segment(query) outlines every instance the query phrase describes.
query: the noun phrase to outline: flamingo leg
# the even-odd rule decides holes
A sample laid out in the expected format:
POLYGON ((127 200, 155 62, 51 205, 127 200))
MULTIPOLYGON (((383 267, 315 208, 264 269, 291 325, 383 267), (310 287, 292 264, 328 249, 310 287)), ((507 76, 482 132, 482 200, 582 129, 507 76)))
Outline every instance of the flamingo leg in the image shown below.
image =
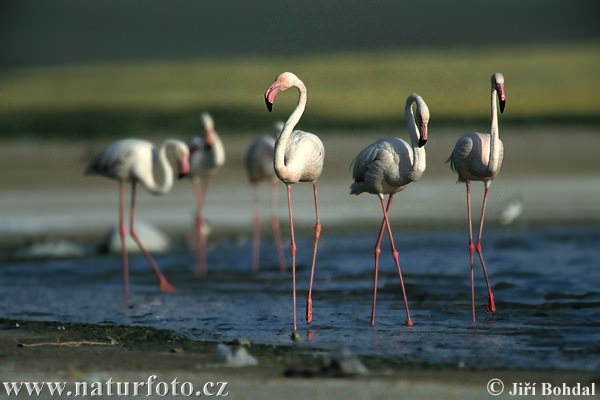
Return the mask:
POLYGON ((166 293, 171 293, 175 292, 175 288, 170 284, 160 270, 152 255, 146 250, 139 238, 135 226, 135 221, 136 211, 135 207, 136 195, 136 183, 134 180, 132 183, 131 195, 130 218, 130 235, 152 268, 159 282, 161 292, 166 293))
POLYGON ((196 269, 196 277, 203 277, 207 275, 206 262, 206 248, 205 238, 203 234, 204 220, 203 210, 204 208, 205 198, 208 187, 208 179, 204 179, 201 184, 198 178, 193 178, 193 184, 195 193, 196 201, 195 235, 196 269))
POLYGON ((471 197, 470 182, 468 181, 466 182, 467 196, 468 222, 469 228, 469 244, 470 266, 471 289, 472 317, 472 322, 475 322, 475 302, 474 283, 474 279, 473 258, 475 246, 473 245, 472 232, 471 203, 471 197))
POLYGON ((318 243, 320 236, 321 230, 321 226, 318 209, 318 202, 317 189, 316 182, 313 182, 313 188, 315 204, 316 221, 315 230, 315 236, 314 247, 310 279, 309 290, 307 298, 306 313, 306 320, 309 325, 312 320, 312 287, 313 283, 315 266, 318 243))
MULTIPOLYGON (((405 307, 407 318, 407 326, 413 326, 412 319, 411 321, 410 315, 407 298, 399 261, 398 253, 395 247, 392 232, 390 225, 387 211, 384 205, 384 200, 382 194, 380 198, 381 200, 382 209, 384 212, 384 217, 388 232, 392 251, 392 255, 394 259, 398 273, 403 295, 405 307)), ((388 207, 391 206, 391 200, 392 196, 391 194, 388 203, 388 207)))
POLYGON ((293 300, 293 310, 294 328, 294 332, 298 331, 297 330, 296 317, 296 276, 295 272, 296 260, 296 247, 294 235, 291 194, 291 186, 289 183, 287 186, 288 207, 289 215, 290 228, 291 238, 291 243, 292 269, 293 300))
POLYGON ((481 243, 481 239, 485 212, 487 199, 489 188, 489 181, 485 183, 485 188, 482 207, 479 229, 477 243, 475 248, 479 256, 480 261, 482 265, 484 275, 487 287, 488 292, 487 305, 487 312, 495 312, 495 306, 494 297, 491 288, 484 260, 482 253, 481 243))
POLYGON ((260 245, 260 233, 261 217, 259 203, 259 184, 258 182, 254 184, 255 195, 254 198, 255 207, 254 208, 255 219, 254 217, 254 223, 252 261, 252 272, 258 272, 259 267, 260 245))
POLYGON ((285 258, 283 250, 281 233, 280 229, 279 220, 277 213, 277 181, 273 180, 271 184, 271 208, 272 212, 271 221, 272 229, 276 245, 280 267, 280 270, 283 274, 286 270, 285 258))
MULTIPOLYGON (((375 326, 374 325, 374 320, 376 300, 377 289, 378 271, 378 264, 379 256, 381 252, 380 245, 385 228, 385 218, 383 218, 379 233, 374 252, 375 256, 374 284, 373 295, 372 307, 371 322, 371 327, 375 326)), ((393 195, 390 195, 386 209, 386 213, 389 212, 392 200, 393 195)))
POLYGON ((121 246, 122 266, 123 290, 124 299, 124 303, 127 304, 128 300, 128 254, 126 244, 126 238, 124 210, 124 182, 119 180, 119 227, 118 227, 120 239, 121 246))

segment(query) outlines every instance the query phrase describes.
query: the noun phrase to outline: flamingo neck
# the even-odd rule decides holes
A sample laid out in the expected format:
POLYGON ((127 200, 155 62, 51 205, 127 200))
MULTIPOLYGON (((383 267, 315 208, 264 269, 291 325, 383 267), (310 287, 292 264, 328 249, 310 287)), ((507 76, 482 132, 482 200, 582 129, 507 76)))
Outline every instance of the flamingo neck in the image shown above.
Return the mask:
POLYGON ((166 152, 168 146, 171 145, 171 141, 168 140, 163 143, 159 149, 158 154, 157 170, 162 174, 163 180, 161 184, 158 184, 156 180, 154 171, 147 175, 146 179, 141 180, 142 183, 149 192, 155 195, 160 195, 168 193, 171 189, 174 183, 173 174, 173 169, 167 157, 166 152))
POLYGON ((274 168, 278 176, 284 181, 286 180, 281 177, 286 174, 287 169, 285 161, 285 153, 289 139, 294 128, 300 119, 305 109, 307 98, 307 91, 305 86, 302 81, 297 80, 293 86, 297 88, 299 92, 299 98, 295 108, 286 121, 275 143, 274 156, 274 168))
POLYGON ((424 147, 419 147, 418 145, 420 137, 418 128, 415 121, 415 118, 412 106, 416 101, 417 104, 422 100, 417 95, 413 94, 407 100, 405 107, 405 116, 410 138, 411 145, 413 152, 412 163, 412 167, 409 172, 408 176, 411 181, 415 181, 420 178, 425 170, 426 162, 426 155, 424 147))
POLYGON ((496 88, 492 85, 491 98, 491 118, 490 141, 490 157, 488 165, 488 170, 493 171, 497 169, 499 161, 500 155, 499 134, 497 104, 497 92, 496 88))

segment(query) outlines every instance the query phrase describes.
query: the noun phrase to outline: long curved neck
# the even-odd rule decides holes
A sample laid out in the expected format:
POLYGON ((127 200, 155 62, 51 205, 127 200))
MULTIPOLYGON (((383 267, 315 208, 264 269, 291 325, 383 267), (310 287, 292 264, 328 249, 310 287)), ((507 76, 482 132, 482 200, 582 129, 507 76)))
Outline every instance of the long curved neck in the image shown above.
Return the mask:
POLYGON ((276 171, 286 171, 285 158, 285 152, 291 133, 304 112, 307 100, 307 91, 305 86, 301 81, 297 80, 293 85, 299 90, 299 98, 295 108, 285 123, 283 128, 276 141, 274 153, 274 166, 276 171))
POLYGON ((498 119, 497 104, 497 92, 496 88, 492 86, 491 95, 491 118, 490 141, 490 157, 488 165, 488 170, 496 170, 499 162, 500 154, 498 119))
POLYGON ((405 116, 410 138, 411 146, 413 151, 412 166, 411 170, 409 172, 409 178, 413 181, 418 180, 421 176, 425 169, 426 159, 425 151, 424 147, 419 147, 418 144, 420 138, 418 128, 416 124, 413 109, 412 107, 413 103, 418 102, 420 99, 413 94, 407 100, 405 107, 405 116))
POLYGON ((142 183, 148 191, 155 195, 160 195, 168 193, 171 189, 174 183, 173 174, 173 169, 167 157, 166 152, 167 146, 169 145, 169 141, 165 141, 159 149, 158 154, 157 169, 163 177, 163 181, 162 184, 157 184, 155 176, 155 172, 153 171, 149 174, 145 180, 141 180, 142 183))

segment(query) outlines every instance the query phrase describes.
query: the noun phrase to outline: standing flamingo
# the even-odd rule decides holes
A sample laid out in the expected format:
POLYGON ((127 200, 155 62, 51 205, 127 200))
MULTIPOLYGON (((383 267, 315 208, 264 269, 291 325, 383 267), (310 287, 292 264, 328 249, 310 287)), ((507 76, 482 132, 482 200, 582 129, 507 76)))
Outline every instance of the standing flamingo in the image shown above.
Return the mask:
POLYGON ((500 170, 503 159, 503 145, 499 138, 497 107, 497 97, 498 95, 501 114, 505 107, 504 76, 499 73, 494 73, 491 77, 491 134, 486 134, 471 132, 463 135, 457 142, 448 160, 453 171, 458 174, 458 182, 465 182, 467 191, 467 201, 469 232, 469 246, 471 281, 472 321, 475 322, 474 278, 473 263, 473 255, 475 250, 477 251, 483 270, 488 292, 487 305, 487 312, 495 312, 495 304, 486 269, 481 249, 481 239, 486 203, 490 184, 500 170), (480 220, 477 244, 473 246, 470 192, 470 180, 484 182, 485 188, 480 220))
POLYGON ((119 181, 119 233, 120 237, 123 271, 123 283, 124 299, 127 303, 128 295, 128 258, 125 240, 124 209, 124 182, 131 182, 131 197, 129 233, 147 260, 158 279, 161 292, 175 292, 174 288, 163 275, 151 254, 146 250, 137 235, 135 217, 136 185, 139 181, 149 192, 155 195, 167 194, 171 190, 173 183, 173 164, 178 163, 177 171, 180 176, 189 173, 188 148, 183 142, 173 139, 166 140, 157 152, 153 144, 145 140, 133 139, 124 139, 112 143, 93 158, 85 171, 85 175, 101 175, 119 181), (157 184, 153 170, 156 163, 164 176, 162 184, 157 184))
POLYGON ((307 89, 303 82, 294 74, 290 72, 285 72, 280 74, 265 92, 265 99, 268 110, 271 111, 275 98, 280 91, 284 91, 295 86, 299 92, 299 98, 296 106, 286 122, 276 141, 275 145, 273 165, 278 178, 286 184, 290 225, 291 241, 293 300, 294 335, 297 331, 296 318, 296 290, 295 285, 296 279, 295 274, 296 248, 293 225, 291 191, 291 185, 300 182, 312 182, 314 195, 316 219, 314 249, 313 254, 309 288, 306 307, 306 318, 308 325, 312 320, 312 288, 317 250, 321 227, 318 210, 318 199, 316 182, 322 172, 325 153, 321 140, 314 134, 298 130, 293 130, 303 114, 307 100, 307 89))
POLYGON ((253 244, 252 269, 256 273, 258 270, 259 265, 260 243, 260 229, 261 221, 259 196, 260 192, 260 182, 264 180, 271 183, 271 225, 276 245, 281 272, 285 272, 285 265, 279 221, 277 214, 277 179, 273 165, 275 138, 281 133, 284 123, 280 121, 273 126, 273 136, 264 135, 255 139, 250 145, 247 152, 245 162, 249 180, 254 187, 255 215, 254 221, 253 244))
POLYGON ((422 175, 426 167, 426 155, 424 146, 428 138, 429 109, 423 99, 418 94, 414 93, 407 98, 405 109, 405 115, 411 143, 410 145, 402 139, 394 137, 387 137, 378 140, 361 151, 354 160, 353 176, 354 182, 351 186, 351 194, 359 194, 365 192, 378 195, 383 212, 383 220, 375 246, 375 255, 374 284, 371 319, 370 325, 374 327, 378 271, 378 261, 381 250, 380 245, 385 228, 388 232, 392 253, 398 272, 405 305, 407 318, 407 325, 412 326, 407 299, 398 257, 398 253, 395 247, 388 216, 394 194, 403 190, 409 183, 417 181, 422 175), (384 194, 390 194, 386 208, 384 201, 384 194), (412 106, 416 102, 416 122, 412 106))
POLYGON ((206 276, 206 249, 205 236, 203 235, 204 221, 204 205, 210 176, 218 171, 225 161, 225 153, 222 141, 214 129, 214 121, 210 115, 206 112, 201 115, 204 129, 204 137, 198 136, 193 137, 188 143, 190 153, 189 157, 190 173, 194 189, 196 200, 195 235, 196 269, 196 276, 201 277, 206 276))

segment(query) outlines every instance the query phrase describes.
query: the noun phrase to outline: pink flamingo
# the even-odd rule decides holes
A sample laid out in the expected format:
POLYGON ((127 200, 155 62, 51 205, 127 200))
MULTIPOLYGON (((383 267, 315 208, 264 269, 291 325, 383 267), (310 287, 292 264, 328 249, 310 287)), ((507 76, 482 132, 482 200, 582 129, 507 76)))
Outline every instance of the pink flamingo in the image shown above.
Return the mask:
POLYGON ((294 334, 297 330, 296 319, 296 290, 295 285, 296 279, 295 275, 296 247, 294 236, 291 193, 291 185, 300 182, 312 182, 314 195, 316 219, 314 249, 313 254, 309 288, 306 307, 306 318, 308 325, 312 320, 312 288, 316 256, 321 227, 318 210, 318 199, 316 182, 322 173, 325 151, 321 141, 315 134, 293 129, 300 119, 305 109, 307 98, 307 90, 305 85, 297 76, 290 72, 284 72, 278 76, 265 92, 265 99, 268 110, 272 110, 273 103, 278 93, 293 87, 297 88, 299 92, 299 99, 295 108, 285 123, 283 128, 276 141, 275 146, 273 163, 276 174, 280 180, 286 184, 291 237, 292 274, 293 288, 293 304, 294 334))
POLYGON ((271 182, 271 225, 276 245, 281 272, 285 272, 286 267, 285 265, 279 221, 277 214, 277 179, 273 165, 275 138, 281 133, 284 123, 280 121, 274 125, 272 136, 264 135, 255 139, 250 145, 247 152, 245 162, 249 180, 254 188, 255 194, 254 198, 255 206, 255 211, 253 241, 252 270, 257 273, 259 266, 260 244, 260 227, 261 223, 260 206, 260 183, 262 180, 271 182))
POLYGON ((388 231, 392 253, 399 277, 405 305, 407 318, 407 325, 412 326, 407 299, 398 257, 398 253, 395 247, 388 216, 394 194, 403 190, 409 183, 417 181, 422 175, 426 167, 426 156, 424 146, 428 138, 429 109, 423 99, 418 94, 414 93, 407 98, 405 109, 406 121, 411 141, 410 145, 402 139, 394 137, 387 137, 378 140, 361 151, 354 160, 353 176, 354 182, 351 186, 351 194, 359 194, 365 192, 378 195, 383 212, 383 220, 375 246, 375 263, 374 284, 371 319, 370 325, 374 327, 378 271, 378 261, 381 250, 380 245, 385 228, 388 231), (384 194, 390 194, 386 207, 384 201, 384 194), (416 122, 412 107, 416 102, 416 122))
POLYGON ((203 235, 204 223, 204 206, 210 177, 218 171, 223 165, 225 161, 225 153, 222 141, 217 133, 214 129, 214 122, 210 114, 206 113, 201 114, 204 130, 204 137, 196 136, 188 142, 190 153, 189 157, 190 173, 194 189, 196 201, 195 236, 196 268, 196 276, 201 277, 206 276, 206 249, 205 236, 203 235))
POLYGON ((479 256, 488 290, 487 307, 487 312, 495 312, 495 304, 484 261, 481 248, 481 238, 489 186, 500 170, 503 158, 503 145, 499 138, 497 107, 497 96, 499 100, 501 114, 505 107, 504 76, 499 73, 494 73, 491 77, 491 134, 486 134, 471 132, 463 135, 457 142, 449 158, 446 162, 450 162, 451 169, 458 174, 458 182, 466 182, 469 232, 469 246, 471 281, 472 321, 475 322, 474 278, 473 263, 473 256, 475 249, 479 256), (470 191, 470 180, 477 181, 483 181, 485 186, 478 236, 477 245, 473 246, 470 191))
POLYGON ((167 194, 172 189, 174 172, 172 164, 177 164, 176 171, 180 176, 189 172, 188 149, 184 143, 174 139, 166 140, 157 151, 153 144, 147 141, 138 139, 125 139, 114 142, 104 149, 93 158, 85 171, 85 175, 100 175, 119 181, 119 232, 121 244, 124 298, 126 303, 128 298, 128 258, 125 240, 124 207, 124 182, 131 182, 131 196, 129 233, 143 254, 153 270, 159 282, 161 292, 175 292, 174 288, 167 280, 161 272, 153 257, 145 248, 137 235, 135 221, 136 184, 140 182, 149 192, 155 195, 167 194), (162 184, 157 184, 153 170, 156 163, 164 177, 162 184))

